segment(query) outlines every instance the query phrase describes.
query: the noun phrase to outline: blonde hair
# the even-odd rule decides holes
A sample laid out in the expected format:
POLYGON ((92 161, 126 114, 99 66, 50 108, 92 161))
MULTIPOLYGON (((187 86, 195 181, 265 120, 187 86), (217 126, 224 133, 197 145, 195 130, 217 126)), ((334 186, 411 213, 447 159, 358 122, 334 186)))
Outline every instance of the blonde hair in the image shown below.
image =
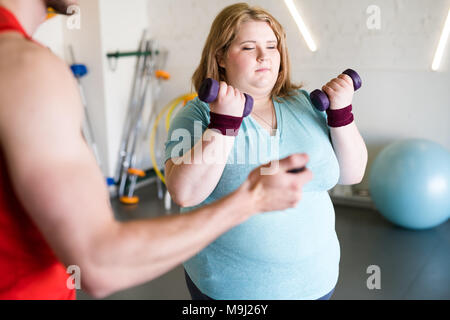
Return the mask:
POLYGON ((225 69, 221 68, 218 63, 218 58, 225 56, 229 47, 237 35, 240 25, 245 22, 250 21, 263 21, 268 23, 272 29, 277 39, 277 48, 280 53, 280 68, 278 78, 271 93, 272 97, 288 97, 294 95, 294 90, 298 89, 303 85, 296 85, 290 82, 290 62, 286 42, 286 35, 284 30, 280 23, 269 13, 260 7, 252 7, 245 3, 238 3, 224 8, 217 16, 213 22, 202 53, 200 63, 192 77, 192 82, 196 91, 198 91, 204 79, 211 78, 221 81, 226 81, 225 69))

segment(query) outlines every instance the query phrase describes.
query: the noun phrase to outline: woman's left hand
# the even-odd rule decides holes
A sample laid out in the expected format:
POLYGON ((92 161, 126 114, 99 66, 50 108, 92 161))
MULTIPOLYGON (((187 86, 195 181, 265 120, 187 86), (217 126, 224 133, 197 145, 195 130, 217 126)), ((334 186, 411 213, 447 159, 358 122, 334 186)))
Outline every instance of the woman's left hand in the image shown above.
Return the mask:
POLYGON ((342 74, 333 79, 321 88, 328 96, 330 103, 330 109, 335 110, 344 108, 350 105, 352 101, 354 90, 353 82, 351 78, 346 74, 342 74))

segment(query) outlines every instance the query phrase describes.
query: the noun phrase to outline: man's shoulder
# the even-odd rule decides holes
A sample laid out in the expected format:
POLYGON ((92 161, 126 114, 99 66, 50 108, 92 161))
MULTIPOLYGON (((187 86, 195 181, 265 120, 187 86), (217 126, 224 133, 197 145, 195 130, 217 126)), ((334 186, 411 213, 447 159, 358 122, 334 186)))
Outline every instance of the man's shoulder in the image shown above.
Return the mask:
POLYGON ((48 49, 30 41, 22 41, 18 38, 11 37, 7 39, 0 39, 0 126, 4 128, 14 124, 11 120, 19 117, 29 121, 43 121, 43 119, 58 118, 64 123, 64 119, 77 122, 82 118, 82 111, 81 102, 74 78, 67 64, 52 53, 48 49))
MULTIPOLYGON (((0 35, 0 74, 8 73, 11 76, 21 76, 23 72, 28 73, 31 71, 37 72, 45 70, 48 67, 53 65, 58 68, 62 61, 53 54, 52 54, 50 50, 36 43, 25 39, 19 35, 12 33, 0 35)), ((46 71, 51 72, 51 69, 46 71)))
POLYGON ((33 42, 25 40, 23 38, 11 36, 7 37, 0 37, 0 108, 3 103, 11 103, 10 98, 13 97, 17 103, 21 100, 20 93, 23 93, 23 97, 28 96, 31 98, 37 94, 36 98, 44 96, 53 92, 65 92, 73 88, 73 77, 67 64, 55 55, 48 49, 33 42))

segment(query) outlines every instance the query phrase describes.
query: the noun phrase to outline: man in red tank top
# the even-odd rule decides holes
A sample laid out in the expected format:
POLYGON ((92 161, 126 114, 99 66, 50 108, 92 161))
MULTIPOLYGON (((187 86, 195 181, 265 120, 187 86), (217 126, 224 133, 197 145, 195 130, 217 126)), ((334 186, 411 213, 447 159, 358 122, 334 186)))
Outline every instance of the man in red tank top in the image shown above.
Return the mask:
POLYGON ((70 5, 76 4, 76 0, 0 0, 0 299, 75 299, 74 283, 65 268, 79 273, 73 279, 81 279, 81 288, 95 297, 103 297, 117 291, 149 281, 168 271, 194 255, 225 232, 260 212, 286 209, 296 205, 301 197, 302 186, 311 179, 311 172, 307 170, 300 174, 289 174, 288 170, 305 166, 308 160, 306 155, 293 155, 279 162, 279 170, 272 175, 260 175, 260 167, 254 170, 240 188, 226 197, 210 205, 183 215, 171 216, 122 223, 115 220, 102 174, 93 155, 81 135, 83 109, 75 80, 66 64, 45 48, 33 42, 30 37, 46 18, 46 7, 50 6, 63 15, 70 5))
MULTIPOLYGON (((20 203, 12 188, 11 178, 8 173, 4 155, 0 148, 0 299, 75 299, 75 291, 71 285, 67 286, 68 275, 64 266, 56 257, 20 203)), ((14 14, 6 8, 0 6, 0 33, 8 33, 14 37, 21 36, 27 40, 32 40, 14 14)))

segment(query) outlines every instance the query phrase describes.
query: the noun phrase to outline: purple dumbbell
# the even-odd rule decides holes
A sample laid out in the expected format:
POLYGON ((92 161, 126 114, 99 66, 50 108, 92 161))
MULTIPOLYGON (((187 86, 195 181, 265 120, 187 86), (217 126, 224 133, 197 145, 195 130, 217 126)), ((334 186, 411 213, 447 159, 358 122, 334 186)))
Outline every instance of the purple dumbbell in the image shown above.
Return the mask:
MULTIPOLYGON (((199 90, 198 95, 199 99, 204 102, 210 103, 216 100, 219 90, 219 83, 215 80, 211 78, 206 78, 203 82, 199 90)), ((248 94, 244 93, 246 99, 244 108, 243 117, 247 117, 251 113, 253 106, 254 101, 252 97, 248 94)))
MULTIPOLYGON (((329 108, 330 104, 328 97, 325 93, 318 89, 317 89, 310 93, 310 98, 313 104, 318 110, 323 111, 324 111, 329 108)), ((357 72, 351 69, 348 69, 343 72, 343 74, 346 74, 352 78, 353 82, 354 89, 355 91, 359 89, 361 87, 362 83, 361 79, 357 72)))

